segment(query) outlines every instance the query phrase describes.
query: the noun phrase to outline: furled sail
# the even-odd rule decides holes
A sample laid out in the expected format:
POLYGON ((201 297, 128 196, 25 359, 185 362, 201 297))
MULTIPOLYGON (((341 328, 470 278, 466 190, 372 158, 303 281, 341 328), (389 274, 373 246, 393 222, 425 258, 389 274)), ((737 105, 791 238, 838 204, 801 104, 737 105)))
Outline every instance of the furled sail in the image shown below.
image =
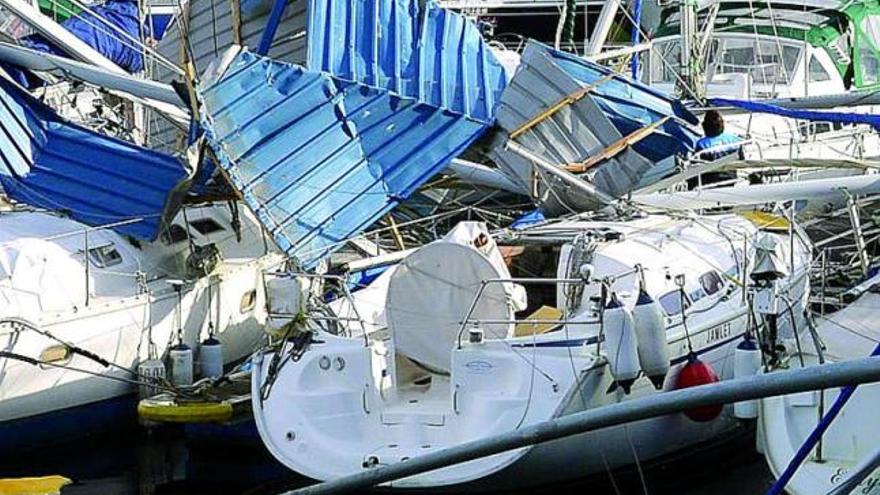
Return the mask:
MULTIPOLYGON (((138 45, 141 39, 141 30, 148 27, 140 25, 138 3, 134 0, 108 0, 102 4, 93 6, 90 10, 76 13, 61 24, 72 34, 128 72, 139 72, 145 68, 141 49, 138 45)), ((36 50, 57 55, 65 55, 63 51, 41 35, 35 33, 20 40, 23 45, 36 50)))
MULTIPOLYGON (((561 167, 569 166, 570 171, 609 196, 619 198, 674 171, 674 155, 691 151, 698 137, 688 125, 699 122, 680 102, 638 82, 614 74, 606 68, 533 41, 526 46, 519 68, 502 96, 497 115, 498 121, 510 139, 546 161, 561 167), (594 159, 605 152, 606 158, 594 159), (615 146, 627 142, 615 150, 615 146)), ((507 149, 503 142, 493 151, 493 158, 502 170, 536 195, 544 210, 551 214, 595 208, 600 204, 593 198, 551 176, 545 176, 527 159, 507 149)))
POLYGON ((6 79, 0 77, 0 183, 8 196, 19 202, 68 214, 71 218, 90 225, 99 226, 133 220, 137 221, 116 227, 118 232, 144 240, 154 240, 159 232, 163 216, 172 210, 174 191, 184 191, 190 175, 182 162, 173 157, 137 146, 131 143, 99 134, 64 120, 49 108, 6 79))
POLYGON ((309 69, 280 62, 242 51, 229 57, 203 81, 202 93, 209 140, 228 176, 280 247, 306 268, 313 268, 321 258, 344 244, 345 240, 363 231, 442 169, 493 124, 494 107, 507 81, 504 71, 472 23, 431 3, 420 19, 417 0, 337 0, 309 4, 309 69))

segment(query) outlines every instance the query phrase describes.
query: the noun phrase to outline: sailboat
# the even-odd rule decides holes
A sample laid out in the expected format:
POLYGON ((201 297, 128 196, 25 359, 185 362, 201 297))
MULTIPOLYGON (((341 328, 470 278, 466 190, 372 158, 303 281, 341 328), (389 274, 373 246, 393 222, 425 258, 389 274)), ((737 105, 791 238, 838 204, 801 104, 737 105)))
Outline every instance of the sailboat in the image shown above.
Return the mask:
MULTIPOLYGON (((682 83, 681 59, 699 68, 695 91, 731 111, 725 118, 729 132, 744 136, 750 141, 745 148, 746 159, 866 159, 880 154, 880 141, 869 126, 837 121, 809 121, 805 117, 765 114, 757 118, 749 112, 749 102, 781 102, 796 100, 819 105, 822 99, 867 91, 877 85, 877 34, 873 27, 880 14, 875 4, 864 2, 808 1, 774 1, 754 7, 735 1, 706 2, 693 15, 673 7, 661 8, 644 77, 648 84, 672 95, 682 83), (691 36, 695 41, 687 45, 694 49, 691 58, 681 58, 682 36, 691 36)), ((877 113, 874 105, 856 103, 855 107, 843 111, 865 114, 877 113)))
POLYGON ((194 172, 179 159, 95 132, 65 120, 12 82, 0 78, 0 182, 12 207, 0 214, 0 431, 4 453, 40 446, 107 428, 123 417, 133 418, 135 392, 145 379, 137 373, 139 363, 163 358, 172 346, 183 345, 195 351, 204 337, 214 337, 225 345, 220 365, 244 359, 263 338, 266 294, 261 274, 280 266, 284 260, 251 213, 238 209, 235 201, 181 206, 196 178, 194 172))
MULTIPOLYGON (((747 295, 757 253, 768 248, 790 268, 777 286, 790 300, 791 310, 782 312, 778 321, 779 339, 792 339, 794 330, 803 331, 803 310, 809 290, 810 245, 802 237, 761 232, 750 222, 733 214, 714 217, 648 215, 610 221, 569 218, 517 231, 488 232, 479 224, 461 224, 443 238, 418 249, 377 280, 386 326, 363 336, 358 323, 342 324, 354 314, 370 314, 377 296, 339 316, 343 330, 333 335, 317 324, 302 330, 314 332, 306 345, 286 344, 276 355, 298 357, 279 366, 272 354, 256 355, 253 377, 254 413, 261 436, 272 454, 290 468, 313 479, 326 480, 414 457, 551 418, 686 386, 692 366, 708 367, 713 380, 732 378, 734 351, 755 319, 747 295)), ((425 488, 473 483, 497 488, 570 479, 668 456, 735 431, 739 424, 728 407, 644 421, 509 452, 401 480, 394 487, 425 488)))

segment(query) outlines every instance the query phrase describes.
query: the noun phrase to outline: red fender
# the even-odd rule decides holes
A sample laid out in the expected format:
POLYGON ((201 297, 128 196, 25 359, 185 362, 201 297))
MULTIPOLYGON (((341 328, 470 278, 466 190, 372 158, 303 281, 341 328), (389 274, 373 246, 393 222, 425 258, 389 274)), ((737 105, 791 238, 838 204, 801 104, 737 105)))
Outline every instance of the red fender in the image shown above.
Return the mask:
MULTIPOLYGON (((675 389, 680 389, 718 382, 719 378, 710 365, 701 361, 695 354, 691 353, 688 357, 687 363, 681 369, 676 378, 675 389)), ((720 404, 718 405, 701 407, 688 410, 684 412, 687 417, 696 422, 708 422, 713 420, 719 416, 724 406, 720 404)))

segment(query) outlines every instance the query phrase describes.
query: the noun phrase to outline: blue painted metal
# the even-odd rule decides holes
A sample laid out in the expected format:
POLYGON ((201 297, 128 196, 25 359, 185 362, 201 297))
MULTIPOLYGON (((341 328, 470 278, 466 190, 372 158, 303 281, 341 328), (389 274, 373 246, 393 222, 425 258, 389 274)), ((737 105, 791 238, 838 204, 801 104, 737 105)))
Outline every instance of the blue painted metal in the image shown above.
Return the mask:
POLYGON ((459 113, 484 123, 492 123, 496 104, 507 81, 507 75, 482 38, 476 26, 461 16, 441 8, 432 2, 427 4, 420 31, 418 2, 407 0, 314 0, 310 3, 308 32, 308 68, 330 73, 336 78, 386 90, 402 98, 412 98, 435 107, 459 113))
MULTIPOLYGON (((674 117, 656 132, 635 145, 634 149, 644 156, 654 161, 659 161, 673 154, 682 154, 692 151, 699 136, 695 131, 682 124, 698 125, 699 120, 678 100, 638 81, 619 75, 597 87, 589 94, 607 115, 621 134, 625 136, 666 116, 674 117)), ((593 84, 612 72, 611 70, 568 53, 555 50, 538 42, 530 41, 522 58, 530 57, 530 52, 549 58, 553 64, 559 67, 583 86, 593 84)))
MULTIPOLYGON (((608 69, 536 42, 529 42, 524 50, 517 72, 502 95, 497 112, 498 123, 507 132, 516 135, 514 141, 550 163, 561 164, 584 161, 617 142, 624 136, 666 117, 674 117, 636 144, 592 167, 583 177, 601 192, 613 197, 620 197, 666 176, 675 170, 675 155, 691 152, 699 135, 690 127, 698 121, 680 102, 624 76, 615 75, 608 80, 608 69), (569 101, 550 114, 545 113, 589 86, 592 90, 575 101, 569 101), (514 132, 538 116, 544 118, 523 132, 514 132)), ((552 177, 543 177, 535 184, 535 168, 532 162, 507 149, 502 142, 491 153, 495 163, 525 190, 534 191, 543 213, 551 216, 596 208, 602 205, 595 198, 552 177)))
MULTIPOLYGON (((631 37, 632 45, 635 46, 640 43, 641 18, 642 6, 642 0, 634 0, 633 7, 633 24, 631 28, 631 37)), ((635 53, 632 57, 631 62, 631 75, 634 80, 640 80, 639 54, 635 53)))
MULTIPOLYGON (((401 0, 388 23, 373 25, 376 30, 394 31, 375 38, 357 35, 343 42, 335 37, 337 24, 369 22, 335 14, 319 15, 323 5, 312 5, 311 16, 328 21, 325 53, 343 55, 336 43, 348 44, 350 61, 372 52, 377 63, 362 64, 346 61, 334 66, 328 62, 329 74, 275 61, 242 51, 218 78, 202 90, 209 140, 233 183, 281 248, 306 268, 313 268, 323 256, 342 246, 345 240, 363 231, 442 169, 491 125, 494 102, 507 80, 502 69, 471 25, 455 15, 430 6, 420 33, 415 31, 416 2, 401 0), (491 77, 478 77, 481 88, 466 88, 466 71, 482 66, 491 77), (375 43, 386 35, 409 41, 382 48, 375 43), (457 42, 442 46, 443 32, 456 33, 457 42), (412 29, 396 32, 390 25, 404 25, 412 29), (384 69, 407 67, 394 74, 384 69), (341 75, 341 67, 354 68, 341 75), (372 71, 357 69, 369 65, 372 71)), ((377 5, 370 0, 330 1, 327 8, 365 13, 365 6, 377 5)), ((339 32, 357 33, 357 29, 339 32)))
POLYGON ((101 135, 63 120, 50 109, 5 79, 0 78, 0 183, 8 196, 19 202, 56 211, 67 212, 74 220, 97 226, 138 218, 142 221, 118 227, 117 232, 144 240, 154 240, 158 234, 161 218, 172 190, 189 177, 184 165, 174 157, 140 147, 125 141, 101 135))
POLYGON ((285 9, 287 5, 287 0, 274 0, 271 11, 259 43, 256 53, 265 56, 270 49, 285 9))

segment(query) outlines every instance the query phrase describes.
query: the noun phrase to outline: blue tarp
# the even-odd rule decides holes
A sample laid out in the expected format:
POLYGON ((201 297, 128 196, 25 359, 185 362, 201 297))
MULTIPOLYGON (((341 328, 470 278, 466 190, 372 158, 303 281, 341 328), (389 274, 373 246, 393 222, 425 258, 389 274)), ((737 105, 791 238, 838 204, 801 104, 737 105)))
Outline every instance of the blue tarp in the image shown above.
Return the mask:
POLYGON ((4 79, 0 77, 0 183, 8 196, 16 201, 34 206, 67 213, 75 220, 91 225, 100 226, 131 219, 142 218, 139 222, 118 227, 118 232, 144 240, 151 240, 156 238, 170 192, 188 176, 183 164, 173 157, 96 133, 63 120, 49 108, 4 79))
POLYGON ((351 237, 363 231, 441 170, 491 125, 494 105, 506 81, 503 70, 486 47, 473 24, 430 3, 419 30, 417 1, 399 0, 393 3, 383 0, 336 1, 310 4, 310 69, 306 69, 242 51, 216 81, 206 81, 202 93, 207 117, 204 124, 213 149, 236 187, 281 248, 308 269, 351 237), (465 72, 481 67, 480 87, 471 87, 465 72), (442 44, 442 32, 455 33, 457 43, 442 44), (316 51, 348 57, 338 64, 335 57, 317 58, 316 51), (378 50, 379 56, 362 65, 356 60, 366 60, 378 50), (334 8, 333 16, 321 11, 334 8))
POLYGON ((510 224, 510 228, 514 230, 521 230, 546 221, 546 217, 538 208, 529 212, 523 214, 517 218, 510 224))
MULTIPOLYGON (((108 0, 101 5, 91 7, 91 12, 82 12, 61 24, 75 36, 128 72, 140 72, 143 68, 143 56, 133 40, 141 40, 139 22, 138 3, 134 0, 108 0), (128 38, 109 26, 104 21, 109 22, 128 35, 128 38)), ((52 54, 66 56, 64 52, 41 35, 35 34, 19 39, 21 44, 30 48, 52 54)))
POLYGON ((728 106, 740 108, 751 112, 766 113, 797 119, 822 122, 832 122, 846 124, 866 124, 871 126, 876 130, 880 131, 880 115, 852 113, 789 109, 769 104, 752 101, 718 98, 714 98, 707 101, 711 106, 722 107, 728 106))

